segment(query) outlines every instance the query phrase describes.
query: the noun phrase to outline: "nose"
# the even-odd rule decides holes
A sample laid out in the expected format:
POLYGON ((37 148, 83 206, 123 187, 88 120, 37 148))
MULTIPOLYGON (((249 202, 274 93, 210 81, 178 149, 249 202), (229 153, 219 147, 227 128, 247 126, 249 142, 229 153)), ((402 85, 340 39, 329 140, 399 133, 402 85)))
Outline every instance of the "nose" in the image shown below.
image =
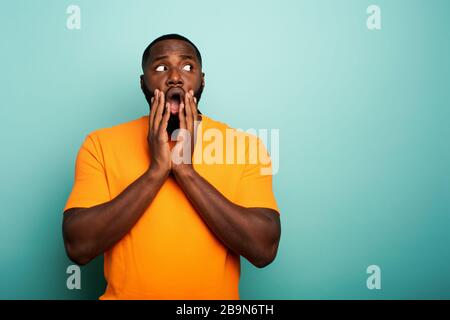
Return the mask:
POLYGON ((183 85, 183 81, 178 71, 174 68, 169 74, 169 75, 167 79, 167 85, 170 86, 181 86, 183 85))

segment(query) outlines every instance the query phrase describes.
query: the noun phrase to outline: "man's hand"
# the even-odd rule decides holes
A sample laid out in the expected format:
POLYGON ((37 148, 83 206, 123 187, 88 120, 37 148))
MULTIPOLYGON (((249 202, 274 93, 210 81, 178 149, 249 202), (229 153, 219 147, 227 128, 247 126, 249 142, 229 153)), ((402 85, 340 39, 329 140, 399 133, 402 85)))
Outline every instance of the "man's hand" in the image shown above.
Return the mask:
POLYGON ((150 149, 151 159, 150 170, 153 170, 165 176, 169 175, 171 168, 171 154, 167 129, 168 121, 170 116, 170 112, 168 104, 165 104, 165 100, 164 93, 157 89, 154 91, 154 98, 152 98, 152 104, 149 119, 149 129, 147 138, 150 149))
POLYGON ((177 137, 177 143, 175 146, 176 152, 181 151, 179 155, 183 160, 181 163, 176 163, 172 161, 172 170, 175 176, 183 174, 193 170, 192 159, 195 143, 195 139, 198 123, 198 112, 193 90, 191 90, 185 94, 184 101, 180 105, 179 116, 180 126, 180 130, 177 137), (184 152, 190 152, 190 154, 184 154, 184 152))

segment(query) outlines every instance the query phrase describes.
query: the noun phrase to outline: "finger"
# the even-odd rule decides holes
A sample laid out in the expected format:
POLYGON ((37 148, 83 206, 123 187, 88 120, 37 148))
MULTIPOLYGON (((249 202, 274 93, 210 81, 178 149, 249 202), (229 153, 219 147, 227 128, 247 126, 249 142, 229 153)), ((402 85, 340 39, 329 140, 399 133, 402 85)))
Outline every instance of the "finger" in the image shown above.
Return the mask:
POLYGON ((154 127, 155 132, 158 132, 159 128, 161 124, 162 114, 164 110, 165 101, 164 94, 162 91, 159 91, 159 103, 156 112, 153 125, 154 127))
MULTIPOLYGON (((170 109, 169 111, 170 106, 168 102, 166 102, 165 107, 165 113, 162 119, 161 125, 159 129, 159 134, 166 132, 168 124, 168 123, 170 116, 170 109)), ((170 137, 169 138, 170 140, 170 137)))
POLYGON ((194 98, 192 90, 191 89, 190 99, 189 97, 190 103, 190 127, 191 125, 190 129, 191 133, 193 133, 195 122, 196 119, 194 115, 195 115, 195 107, 194 98))
POLYGON ((186 125, 185 108, 185 103, 182 102, 180 105, 179 114, 180 128, 182 129, 186 129, 186 125))
POLYGON ((194 97, 194 93, 191 89, 192 97, 192 114, 194 122, 194 125, 197 120, 198 113, 197 106, 197 100, 195 96, 194 97))
POLYGON ((197 100, 195 96, 193 96, 192 110, 193 116, 193 124, 194 136, 195 136, 199 122, 198 120, 198 116, 197 101, 197 100))
POLYGON ((186 129, 192 133, 193 122, 191 106, 192 100, 191 100, 192 98, 190 92, 186 95, 185 99, 186 99, 185 107, 186 109, 185 113, 186 121, 186 129))
POLYGON ((198 121, 197 116, 198 118, 197 106, 197 102, 192 89, 191 91, 191 101, 192 101, 191 105, 192 117, 193 121, 193 125, 191 137, 192 141, 192 146, 194 146, 195 142, 196 132, 197 134, 198 121))
POLYGON ((154 97, 152 99, 152 104, 150 108, 149 124, 149 128, 151 129, 153 125, 154 118, 156 110, 157 103, 159 103, 158 91, 160 90, 156 89, 155 89, 154 93, 154 97))

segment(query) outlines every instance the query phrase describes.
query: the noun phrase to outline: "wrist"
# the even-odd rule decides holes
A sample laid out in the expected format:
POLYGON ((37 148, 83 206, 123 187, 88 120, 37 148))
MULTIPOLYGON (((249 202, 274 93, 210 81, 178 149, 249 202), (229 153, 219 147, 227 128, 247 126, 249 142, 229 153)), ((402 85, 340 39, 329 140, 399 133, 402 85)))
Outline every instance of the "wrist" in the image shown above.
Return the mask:
POLYGON ((151 181, 159 180, 164 181, 169 175, 170 171, 166 169, 160 167, 156 165, 151 165, 145 174, 148 180, 151 181))
POLYGON ((177 179, 184 179, 192 177, 195 173, 196 173, 192 165, 183 164, 181 165, 174 166, 172 170, 174 175, 177 179))

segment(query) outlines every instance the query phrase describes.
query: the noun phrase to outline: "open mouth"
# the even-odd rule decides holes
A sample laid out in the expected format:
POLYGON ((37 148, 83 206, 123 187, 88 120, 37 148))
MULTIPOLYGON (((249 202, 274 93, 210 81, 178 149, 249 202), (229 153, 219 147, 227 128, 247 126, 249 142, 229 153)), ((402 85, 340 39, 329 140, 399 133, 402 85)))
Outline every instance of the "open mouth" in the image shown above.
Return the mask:
POLYGON ((179 87, 174 87, 167 90, 166 95, 166 102, 170 103, 169 104, 169 107, 171 114, 177 114, 179 111, 181 102, 185 100, 184 99, 185 93, 183 89, 179 87))

